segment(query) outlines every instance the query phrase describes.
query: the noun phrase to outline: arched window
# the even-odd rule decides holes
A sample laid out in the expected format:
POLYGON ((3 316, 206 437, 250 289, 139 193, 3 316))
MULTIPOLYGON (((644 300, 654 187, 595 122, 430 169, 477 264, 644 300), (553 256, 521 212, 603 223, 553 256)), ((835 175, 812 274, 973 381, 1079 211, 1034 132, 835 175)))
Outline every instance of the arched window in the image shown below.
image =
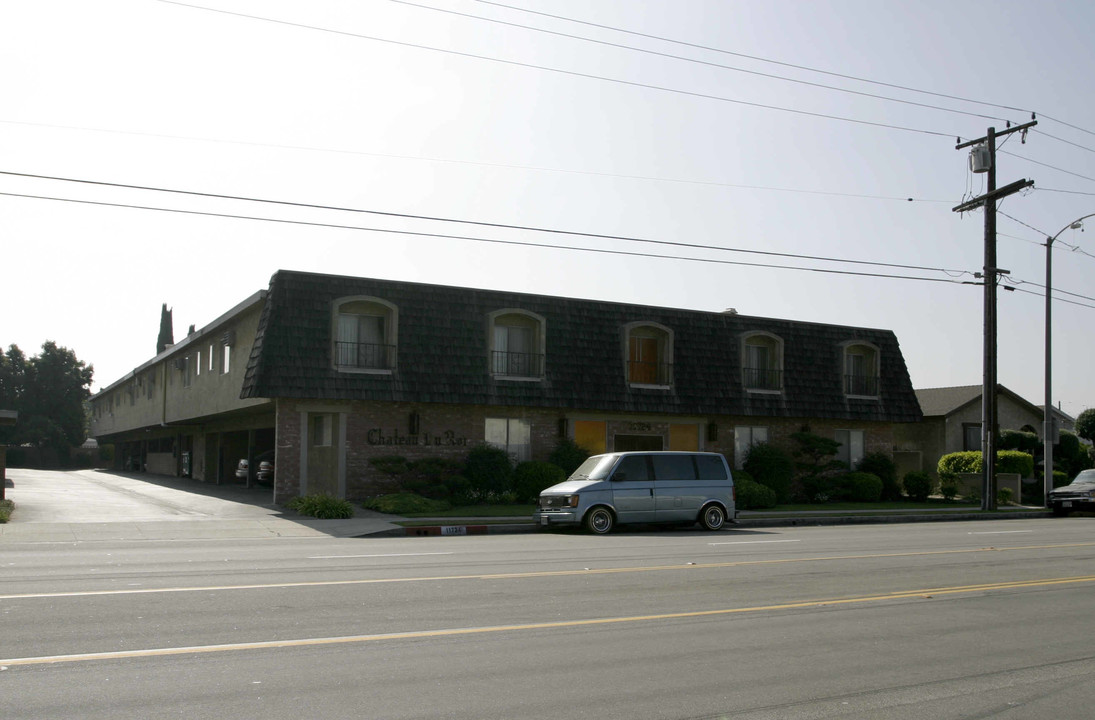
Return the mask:
POLYGON ((673 332, 661 324, 639 322, 630 324, 625 327, 627 375, 629 384, 665 387, 673 386, 673 332))
POLYGON ((360 296, 336 299, 333 310, 334 364, 339 371, 354 372, 374 372, 389 373, 395 368, 396 362, 398 310, 394 304, 378 298, 360 296))
POLYGON ((783 387, 783 340, 774 334, 759 331, 746 334, 743 339, 742 358, 743 383, 746 390, 780 392, 783 387))
POLYGON ((502 309, 489 314, 489 365, 491 374, 496 377, 528 379, 541 379, 544 375, 544 353, 546 324, 543 317, 532 312, 516 309, 502 309))
POLYGON ((849 396, 870 397, 877 397, 879 393, 879 351, 877 347, 869 343, 858 341, 852 341, 844 345, 843 359, 844 375, 844 393, 849 396))

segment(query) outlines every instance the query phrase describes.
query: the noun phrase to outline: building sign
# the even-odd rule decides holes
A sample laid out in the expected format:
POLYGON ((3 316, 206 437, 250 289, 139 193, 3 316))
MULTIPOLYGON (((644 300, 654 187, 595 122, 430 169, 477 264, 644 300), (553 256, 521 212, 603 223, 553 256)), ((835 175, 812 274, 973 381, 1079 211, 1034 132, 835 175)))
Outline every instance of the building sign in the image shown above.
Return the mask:
POLYGON ((382 428, 375 428, 369 430, 366 436, 367 443, 372 446, 426 446, 449 447, 466 447, 470 444, 468 437, 458 437, 454 431, 448 430, 438 435, 432 435, 425 432, 417 434, 403 434, 394 429, 387 433, 382 428))

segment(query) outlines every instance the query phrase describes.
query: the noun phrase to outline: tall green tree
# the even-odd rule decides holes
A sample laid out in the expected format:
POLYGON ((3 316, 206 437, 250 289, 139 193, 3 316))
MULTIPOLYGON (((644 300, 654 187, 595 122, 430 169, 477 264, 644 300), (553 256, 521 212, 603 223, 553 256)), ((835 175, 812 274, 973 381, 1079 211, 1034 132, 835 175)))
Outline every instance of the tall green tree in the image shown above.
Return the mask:
POLYGON ((1075 424, 1075 431, 1078 436, 1092 442, 1095 442, 1095 408, 1090 408, 1081 412, 1077 418, 1075 424))
POLYGON ((11 345, 6 354, 0 353, 0 407, 17 410, 20 416, 14 427, 4 429, 4 441, 13 444, 31 443, 56 449, 61 452, 83 443, 87 436, 87 422, 85 403, 89 396, 94 369, 77 358, 74 352, 51 341, 46 341, 38 355, 27 358, 16 345, 11 345))

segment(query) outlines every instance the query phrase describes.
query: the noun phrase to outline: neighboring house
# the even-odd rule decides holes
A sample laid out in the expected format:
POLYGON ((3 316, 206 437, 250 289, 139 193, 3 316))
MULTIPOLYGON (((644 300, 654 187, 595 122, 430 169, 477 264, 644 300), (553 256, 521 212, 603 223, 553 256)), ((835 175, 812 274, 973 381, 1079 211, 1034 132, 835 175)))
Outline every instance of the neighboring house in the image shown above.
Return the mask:
POLYGON ((381 455, 461 458, 482 441, 506 449, 515 460, 545 460, 561 438, 570 438, 590 451, 657 449, 721 451, 738 467, 749 445, 764 440, 785 444, 801 428, 841 441, 843 458, 852 464, 869 451, 891 452, 896 424, 919 422, 921 414, 896 337, 891 331, 396 281, 278 271, 269 287, 93 397, 93 433, 101 443, 115 442, 118 462, 135 457, 150 470, 181 473, 187 452, 190 475, 209 481, 228 480, 238 459, 276 450, 274 501, 319 492, 358 499, 375 491, 382 479, 368 461, 381 455), (232 348, 230 373, 198 356, 205 351, 218 363, 223 346, 232 348))
MULTIPOLYGON (((923 422, 913 425, 903 425, 895 429, 896 449, 898 456, 919 452, 920 468, 935 475, 939 460, 943 455, 963 451, 980 451, 982 447, 982 385, 915 390, 923 415, 923 422)), ((1043 439, 1044 408, 1031 403, 1002 385, 997 385, 997 420, 999 428, 1031 432, 1043 439)), ((1054 408, 1058 429, 1071 430, 1074 425, 1074 419, 1054 408)))

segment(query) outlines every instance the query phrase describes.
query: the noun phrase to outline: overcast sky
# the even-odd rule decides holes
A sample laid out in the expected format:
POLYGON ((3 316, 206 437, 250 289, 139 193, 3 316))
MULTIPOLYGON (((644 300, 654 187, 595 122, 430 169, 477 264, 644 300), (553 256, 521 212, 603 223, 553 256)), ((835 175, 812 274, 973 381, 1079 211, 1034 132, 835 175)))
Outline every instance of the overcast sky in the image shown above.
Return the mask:
MULTIPOLYGON (((1085 1, 703 0, 308 0, 194 0, 9 0, 0 5, 0 343, 34 355, 47 339, 68 347, 95 369, 95 389, 107 386, 154 355, 161 303, 173 308, 176 340, 258 291, 279 268, 546 294, 890 329, 895 331, 916 388, 981 384, 983 292, 973 274, 984 267, 983 214, 951 212, 955 204, 985 192, 985 175, 973 175, 956 143, 1038 117, 1038 126, 1001 143, 997 184, 1033 178, 1035 189, 1000 203, 998 261, 1015 290, 999 296, 999 381, 1035 404, 1043 404, 1045 239, 1095 209, 1095 3, 1085 1), (246 199, 173 194, 169 189, 246 199)), ((1089 233, 1065 229, 1053 247, 1053 286, 1067 292, 1053 303, 1053 401, 1073 416, 1095 404, 1095 224, 1089 233)))

